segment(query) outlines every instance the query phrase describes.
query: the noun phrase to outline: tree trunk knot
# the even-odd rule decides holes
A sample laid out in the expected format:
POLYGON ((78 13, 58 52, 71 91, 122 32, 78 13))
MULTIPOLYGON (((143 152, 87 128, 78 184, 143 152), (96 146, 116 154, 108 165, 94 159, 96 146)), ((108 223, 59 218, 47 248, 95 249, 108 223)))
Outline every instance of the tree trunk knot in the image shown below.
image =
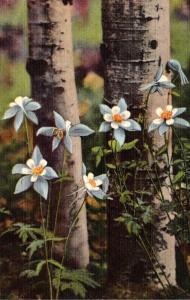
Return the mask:
POLYGON ((63 4, 65 5, 70 4, 68 5, 73 5, 73 0, 62 0, 63 4))

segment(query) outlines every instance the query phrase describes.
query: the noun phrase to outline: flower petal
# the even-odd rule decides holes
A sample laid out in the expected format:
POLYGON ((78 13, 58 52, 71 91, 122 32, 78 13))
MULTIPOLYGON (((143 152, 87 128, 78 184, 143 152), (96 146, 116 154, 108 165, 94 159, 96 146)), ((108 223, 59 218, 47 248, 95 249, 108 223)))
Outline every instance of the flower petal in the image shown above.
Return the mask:
POLYGON ((4 114, 4 115, 2 119, 5 119, 3 120, 8 119, 9 119, 15 116, 18 111, 20 108, 17 106, 16 106, 9 108, 4 114))
POLYGON ((38 179, 34 184, 34 190, 44 198, 47 199, 48 195, 48 182, 42 177, 38 177, 38 179))
POLYGON ((67 150, 71 153, 72 153, 72 142, 71 137, 67 134, 64 139, 64 144, 67 150))
POLYGON ((32 174, 32 170, 28 168, 24 167, 23 169, 22 167, 21 174, 26 175, 31 175, 32 174))
POLYGON ((54 111, 54 115, 56 127, 62 129, 66 129, 65 121, 61 115, 54 111))
POLYGON ((28 111, 33 111, 37 110, 41 108, 41 106, 38 102, 32 101, 28 103, 25 105, 25 110, 28 111))
POLYGON ((166 124, 169 126, 174 124, 174 119, 168 119, 170 120, 166 120, 166 124))
MULTIPOLYGON (((155 123, 154 124, 154 120, 149 126, 148 128, 148 132, 150 132, 158 128, 161 124, 155 123)), ((164 122, 162 119, 162 124, 164 122)))
POLYGON ((35 146, 32 156, 32 158, 34 161, 35 165, 39 165, 39 163, 43 158, 43 157, 40 150, 38 146, 35 146))
POLYGON ((122 118, 125 120, 129 119, 131 115, 131 114, 127 109, 125 112, 124 110, 121 114, 122 118))
POLYGON ((119 126, 117 122, 113 122, 112 121, 111 126, 113 129, 118 129, 119 127, 119 126))
POLYGON ((53 138, 52 147, 52 151, 53 151, 58 147, 61 142, 61 140, 56 137, 53 138))
POLYGON ((116 114, 120 113, 120 107, 118 106, 113 106, 112 109, 112 113, 113 115, 116 114))
POLYGON ((175 127, 186 128, 186 127, 190 127, 190 123, 187 121, 181 118, 176 117, 174 120, 174 123, 175 127))
POLYGON ((35 167, 35 163, 33 159, 32 160, 31 158, 27 160, 26 165, 31 169, 35 167))
POLYGON ((56 127, 42 127, 37 131, 36 135, 38 136, 39 135, 49 136, 53 136, 53 132, 55 128, 56 127))
POLYGON ((172 112, 173 113, 173 117, 176 117, 186 111, 186 107, 182 107, 178 108, 174 108, 172 112))
POLYGON ((78 124, 73 126, 72 126, 69 132, 69 135, 72 136, 76 137, 77 136, 88 136, 92 134, 93 132, 94 134, 94 130, 93 130, 87 126, 83 124, 78 124))
POLYGON ((24 97, 20 96, 16 97, 14 101, 15 101, 15 103, 21 107, 23 107, 23 101, 24 97))
POLYGON ((121 112, 123 112, 127 110, 127 104, 124 98, 120 98, 119 103, 118 101, 118 105, 119 107, 121 112))
POLYGON ((53 179, 58 178, 58 176, 56 172, 54 172, 56 171, 52 169, 54 168, 48 167, 45 168, 46 173, 44 177, 45 179, 49 180, 53 179))
POLYGON ((130 124, 130 127, 126 128, 128 127, 125 127, 126 130, 131 131, 141 131, 141 127, 135 120, 131 119, 129 119, 128 122, 130 122, 131 126, 130 124))
POLYGON ((156 110, 156 113, 160 118, 162 113, 163 113, 163 109, 160 107, 159 106, 156 110))
POLYGON ((39 176, 37 175, 32 175, 31 178, 31 182, 36 182, 39 176))
POLYGON ((173 106, 171 105, 167 105, 166 107, 166 111, 172 112, 173 108, 173 106))
POLYGON ((112 122, 113 118, 112 120, 112 115, 107 113, 103 115, 103 119, 107 122, 112 122))
POLYGON ((130 121, 123 121, 119 124, 122 128, 126 129, 130 127, 131 125, 130 121))
POLYGON ((65 123, 66 134, 68 134, 71 127, 71 122, 68 120, 66 120, 65 123))
POLYGON ((17 112, 14 120, 14 127, 16 131, 18 131, 23 121, 24 117, 23 111, 21 110, 17 112))
POLYGON ((43 160, 40 160, 39 165, 43 167, 43 168, 47 166, 47 161, 45 159, 41 159, 43 160))
POLYGON ((159 127, 159 133, 161 136, 165 133, 166 133, 169 128, 169 126, 164 123, 160 125, 162 126, 159 127))
POLYGON ((156 118, 158 119, 154 119, 153 122, 155 125, 159 125, 164 122, 164 120, 160 118, 156 118))
POLYGON ((96 182, 96 186, 98 186, 102 185, 103 182, 99 179, 97 179, 96 182))
POLYGON ((31 176, 29 175, 27 176, 21 177, 18 181, 15 188, 14 194, 17 194, 23 192, 27 190, 31 187, 32 183, 31 180, 31 176))
POLYGON ((12 169, 12 174, 22 174, 22 169, 25 168, 26 168, 26 164, 16 164, 12 169))
POLYGON ((31 111, 28 111, 25 113, 27 118, 33 123, 37 125, 38 125, 38 119, 36 115, 36 114, 31 111))
POLYGON ((106 196, 105 192, 100 189, 97 191, 91 191, 92 195, 98 199, 102 200, 107 197, 106 196))
POLYGON ((88 178, 88 180, 93 180, 94 178, 94 174, 91 172, 89 172, 87 176, 88 178))
POLYGON ((99 129, 99 132, 108 132, 111 128, 111 124, 107 122, 102 122, 99 129))
POLYGON ((100 111, 102 115, 107 114, 105 113, 112 114, 112 112, 111 108, 104 104, 100 104, 99 108, 100 106, 100 111))
POLYGON ((114 137, 118 142, 120 145, 121 146, 124 144, 125 140, 125 133, 124 129, 120 128, 116 129, 114 129, 114 137))

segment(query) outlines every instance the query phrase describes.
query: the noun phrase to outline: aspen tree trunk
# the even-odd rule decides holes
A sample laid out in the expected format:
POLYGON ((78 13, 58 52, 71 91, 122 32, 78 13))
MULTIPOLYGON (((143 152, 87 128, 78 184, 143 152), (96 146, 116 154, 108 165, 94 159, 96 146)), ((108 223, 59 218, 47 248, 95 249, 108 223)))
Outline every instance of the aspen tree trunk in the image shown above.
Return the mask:
MULTIPOLYGON (((103 0, 102 14, 103 34, 103 43, 102 48, 105 70, 105 98, 111 101, 124 97, 126 100, 133 115, 138 115, 142 110, 142 105, 144 98, 144 94, 138 90, 140 85, 152 81, 160 63, 164 63, 170 58, 170 43, 169 0, 162 0, 158 1, 154 0, 103 0)), ((108 253, 109 274, 119 276, 123 271, 128 272, 130 280, 135 281, 140 281, 144 280, 147 266, 144 263, 145 257, 142 256, 142 250, 138 250, 138 244, 126 237, 126 231, 123 233, 121 228, 114 220, 118 215, 121 207, 117 201, 110 201, 108 204, 108 232, 109 234, 108 253)), ((169 280, 172 285, 176 285, 175 266, 175 239, 160 229, 165 226, 167 222, 164 215, 158 225, 158 229, 162 236, 166 244, 166 248, 158 253, 159 262, 164 265, 166 274, 170 275, 169 280)), ((155 116, 155 109, 160 106, 165 107, 168 103, 168 98, 166 94, 162 97, 157 93, 150 97, 149 108, 146 118, 149 123, 155 116)), ((157 135, 154 137, 154 144, 159 147, 164 144, 164 139, 157 135)), ((164 189, 165 199, 171 199, 168 191, 164 189)), ((143 184, 143 178, 141 178, 141 184, 143 184)), ((170 149, 171 147, 171 137, 170 139, 170 149)))
MULTIPOLYGON (((79 114, 74 74, 73 57, 72 32, 71 27, 72 1, 52 0, 28 0, 29 51, 29 56, 27 64, 27 69, 31 77, 32 87, 32 97, 41 103, 42 108, 39 114, 39 127, 44 126, 54 126, 53 113, 54 110, 63 116, 64 120, 69 120, 74 124, 79 123, 79 114)), ((81 206, 83 199, 80 195, 76 194, 70 195, 75 191, 82 186, 82 165, 81 142, 79 138, 73 138, 73 154, 65 156, 65 169, 72 178, 70 181, 66 181, 61 192, 61 201, 58 218, 58 225, 56 230, 56 234, 62 236, 67 236, 71 224, 71 220, 81 206)), ((78 217, 78 223, 71 236, 67 253, 70 266, 83 268, 87 266, 89 261, 89 256, 86 215, 86 210, 84 206, 78 217)), ((39 136, 36 141, 45 156, 53 167, 59 172, 61 172, 63 163, 64 149, 63 144, 54 152, 51 151, 51 141, 48 137, 39 136)), ((52 215, 55 217, 55 211, 58 199, 59 183, 54 185, 51 195, 52 206, 51 204, 52 215)), ((62 255, 63 249, 59 250, 59 255, 62 255)))

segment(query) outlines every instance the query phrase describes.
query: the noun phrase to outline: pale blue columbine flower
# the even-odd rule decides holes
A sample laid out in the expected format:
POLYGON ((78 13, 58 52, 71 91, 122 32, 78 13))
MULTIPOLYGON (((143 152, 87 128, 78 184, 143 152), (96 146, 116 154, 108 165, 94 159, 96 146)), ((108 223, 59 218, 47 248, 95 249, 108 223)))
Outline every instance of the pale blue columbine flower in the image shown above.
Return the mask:
POLYGON ((91 134, 95 132, 87 126, 83 124, 71 125, 71 122, 67 120, 65 121, 61 115, 54 111, 54 113, 55 123, 56 127, 44 127, 40 128, 37 132, 37 135, 42 135, 52 137, 53 135, 52 151, 54 151, 59 145, 62 141, 69 152, 72 153, 72 141, 71 137, 86 136, 90 135, 91 134))
POLYGON ((144 91, 148 90, 150 94, 157 92, 161 95, 163 95, 162 90, 163 89, 173 89, 175 86, 163 73, 164 73, 163 65, 161 65, 158 70, 154 78, 154 81, 151 82, 147 84, 142 85, 139 89, 140 91, 144 91))
POLYGON ((179 74, 181 82, 181 85, 185 85, 189 83, 189 82, 187 78, 182 69, 180 62, 174 59, 172 59, 168 61, 167 64, 168 69, 179 74))
POLYGON ((93 176, 95 175, 91 172, 87 174, 86 172, 86 168, 83 164, 83 178, 85 189, 89 196, 93 197, 93 196, 101 200, 107 198, 106 192, 107 193, 109 185, 109 180, 106 174, 104 174, 97 176, 93 176))
POLYGON ((125 130, 130 131, 141 131, 141 127, 140 126, 135 120, 131 119, 130 118, 131 114, 127 109, 127 105, 124 98, 121 98, 118 103, 118 106, 114 106, 111 108, 106 105, 102 104, 100 106, 100 111, 102 114, 105 121, 101 123, 101 125, 99 129, 99 132, 107 132, 111 130, 112 128, 114 131, 114 137, 122 147, 125 141, 125 130))
POLYGON ((181 114, 186 111, 186 108, 185 107, 179 108, 173 108, 172 105, 167 105, 165 110, 164 110, 161 108, 160 107, 156 109, 156 113, 159 118, 153 120, 148 129, 148 132, 150 132, 156 129, 159 129, 159 134, 162 135, 165 133, 166 133, 170 126, 180 127, 183 128, 190 127, 190 123, 184 119, 177 117, 181 114))
POLYGON ((56 172, 51 167, 47 166, 47 161, 43 158, 38 146, 36 146, 33 151, 32 158, 28 159, 26 163, 27 164, 17 164, 13 167, 12 172, 12 174, 21 174, 26 176, 21 177, 17 183, 16 185, 14 194, 17 194, 23 192, 27 190, 33 185, 34 190, 44 198, 47 199, 48 195, 48 180, 52 180, 53 179, 58 178, 58 176, 56 172))
POLYGON ((37 102, 36 102, 31 99, 27 97, 23 97, 19 96, 14 101, 9 104, 9 108, 5 113, 3 117, 3 119, 10 119, 14 117, 14 127, 17 132, 18 130, 22 124, 24 119, 24 116, 32 122, 37 125, 38 124, 38 120, 36 114, 32 111, 35 111, 41 108, 41 105, 37 102))

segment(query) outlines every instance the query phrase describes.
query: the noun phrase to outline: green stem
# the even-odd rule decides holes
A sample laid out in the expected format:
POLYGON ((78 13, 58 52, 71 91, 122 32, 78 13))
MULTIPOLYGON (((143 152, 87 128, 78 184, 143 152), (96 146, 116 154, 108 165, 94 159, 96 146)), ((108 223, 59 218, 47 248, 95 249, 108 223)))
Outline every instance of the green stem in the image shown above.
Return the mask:
MULTIPOLYGON (((67 235, 65 243, 64 251, 61 261, 61 265, 63 265, 65 257, 66 257, 68 244, 71 234, 76 223, 79 215, 84 205, 86 200, 84 199, 76 215, 75 216, 69 229, 68 235, 67 235)), ((58 300, 59 299, 60 289, 61 273, 61 271, 58 279, 58 287, 56 292, 56 296, 55 300, 58 300)))
POLYGON ((152 266, 154 272, 164 291, 167 297, 168 295, 167 291, 159 275, 157 270, 156 269, 152 260, 152 258, 149 253, 148 249, 147 249, 145 244, 144 243, 144 242, 140 236, 140 234, 138 237, 140 246, 143 248, 149 259, 152 266))
MULTIPOLYGON (((60 182, 59 191, 57 204, 55 218, 54 222, 53 235, 55 236, 56 233, 57 223, 59 211, 60 206, 61 202, 62 186, 63 184, 62 179, 60 182)), ((66 153, 64 153, 64 157, 63 160, 61 174, 63 178, 63 174, 65 162, 66 153)), ((51 248, 51 259, 53 256, 53 249, 54 241, 52 241, 51 248)))
POLYGON ((25 124, 26 136, 27 140, 28 154, 30 155, 32 150, 30 146, 30 138, 28 125, 28 121, 26 117, 25 118, 24 120, 25 124))
POLYGON ((53 300, 53 294, 52 283, 51 274, 49 266, 48 252, 47 239, 46 235, 46 231, 44 223, 43 210, 41 196, 40 199, 40 208, 42 223, 42 227, 44 238, 44 244, 45 256, 47 271, 48 276, 49 286, 50 299, 53 300))

